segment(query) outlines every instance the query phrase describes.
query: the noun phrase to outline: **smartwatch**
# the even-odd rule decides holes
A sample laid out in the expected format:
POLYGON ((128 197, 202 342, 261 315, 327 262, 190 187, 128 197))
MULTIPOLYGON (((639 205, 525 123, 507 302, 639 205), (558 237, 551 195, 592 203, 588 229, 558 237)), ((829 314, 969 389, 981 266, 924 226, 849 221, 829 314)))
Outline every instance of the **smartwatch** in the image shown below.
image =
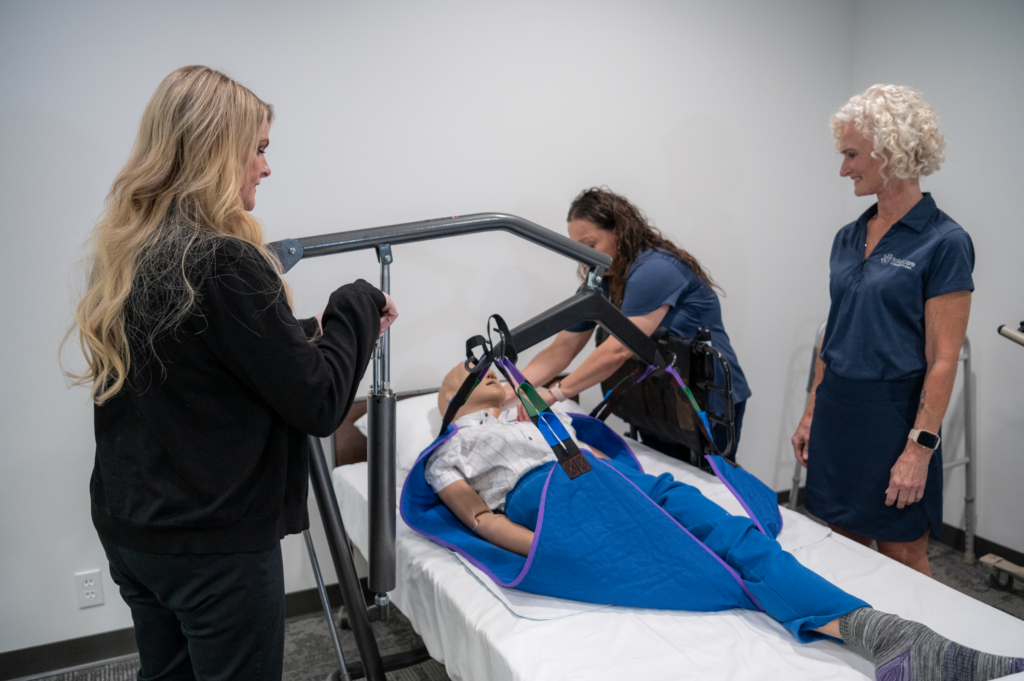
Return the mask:
POLYGON ((937 434, 924 430, 912 429, 908 435, 908 439, 929 450, 934 450, 939 446, 940 438, 937 434))

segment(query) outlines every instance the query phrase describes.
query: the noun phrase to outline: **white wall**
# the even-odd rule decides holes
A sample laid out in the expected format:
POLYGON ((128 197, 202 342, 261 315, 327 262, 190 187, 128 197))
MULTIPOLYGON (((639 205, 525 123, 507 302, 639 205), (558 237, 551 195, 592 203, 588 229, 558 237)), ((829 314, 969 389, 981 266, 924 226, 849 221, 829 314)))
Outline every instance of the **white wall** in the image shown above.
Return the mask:
MULTIPOLYGON (((741 458, 750 471, 784 489, 792 469, 788 439, 798 417, 813 331, 827 312, 827 258, 833 234, 852 211, 827 126, 828 115, 855 90, 855 42, 865 11, 856 3, 791 2, 751 2, 373 3, 246 3, 8 2, 0 4, 0 228, 8 252, 0 277, 9 294, 1 300, 4 393, 0 402, 0 652, 131 626, 130 616, 107 577, 107 605, 79 612, 70 589, 72 572, 106 565, 89 517, 88 481, 93 453, 90 407, 82 389, 67 390, 56 363, 56 346, 69 321, 73 262, 129 149, 142 108, 161 78, 178 66, 200 62, 224 70, 276 106, 269 159, 274 174, 260 185, 256 213, 273 239, 483 211, 510 212, 562 232, 569 200, 583 187, 602 183, 632 198, 669 236, 698 255, 729 294, 723 301, 725 321, 754 393, 746 418, 741 458)), ((514 325, 574 291, 573 263, 503 233, 395 247, 392 290, 403 314, 393 333, 393 384, 399 391, 435 385, 494 311, 514 325)), ((370 251, 303 262, 290 276, 299 315, 315 312, 333 287, 359 276, 375 281, 378 267, 370 251)), ((288 591, 313 585, 300 537, 284 541, 288 591)), ((990 404, 1013 400, 1010 377, 991 389, 990 404)), ((1021 432, 1020 420, 1006 407, 1006 429, 1021 432)), ((1009 347, 993 346, 1008 361, 1020 362, 1009 347)), ((949 202, 981 245, 981 233, 949 202)), ((1002 539, 1024 549, 1024 536, 1002 539)), ((1004 322, 1020 313, 1006 305, 1004 322)), ((1008 254, 1000 266, 1013 277, 1008 254)))

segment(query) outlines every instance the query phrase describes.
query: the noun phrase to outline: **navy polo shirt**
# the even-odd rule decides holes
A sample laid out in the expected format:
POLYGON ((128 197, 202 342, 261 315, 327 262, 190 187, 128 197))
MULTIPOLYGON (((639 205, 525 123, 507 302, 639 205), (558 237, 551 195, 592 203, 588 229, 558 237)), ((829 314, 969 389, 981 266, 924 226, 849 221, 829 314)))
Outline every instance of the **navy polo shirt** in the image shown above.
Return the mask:
POLYGON ((923 374, 926 370, 924 309, 926 300, 955 291, 974 291, 972 275, 975 257, 972 241, 965 230, 937 207, 928 193, 884 235, 869 257, 864 259, 867 221, 877 213, 877 204, 868 209, 858 220, 843 227, 835 238, 830 258, 830 284, 831 304, 820 357, 832 372, 846 378, 860 380, 902 380, 923 374))
MULTIPOLYGON (((621 310, 627 317, 643 316, 667 304, 670 308, 660 325, 676 335, 689 338, 695 337, 698 327, 705 326, 710 330, 712 345, 725 355, 731 369, 734 399, 736 403, 746 400, 751 394, 746 379, 724 328, 718 296, 697 274, 670 253, 649 248, 639 254, 627 274, 621 310)), ((595 328, 595 322, 583 321, 566 329, 575 332, 582 332, 595 328)), ((720 413, 720 399, 717 394, 711 394, 713 412, 720 413)), ((601 285, 606 297, 611 297, 605 280, 601 285)), ((716 382, 720 383, 725 379, 716 375, 716 382)))

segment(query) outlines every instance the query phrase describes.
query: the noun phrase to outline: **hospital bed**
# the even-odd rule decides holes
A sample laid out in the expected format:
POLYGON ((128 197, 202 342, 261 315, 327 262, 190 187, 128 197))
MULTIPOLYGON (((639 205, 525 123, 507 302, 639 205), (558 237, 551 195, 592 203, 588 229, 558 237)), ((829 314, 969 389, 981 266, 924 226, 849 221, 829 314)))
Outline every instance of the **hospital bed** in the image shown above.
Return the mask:
MULTIPOLYGON (((310 436, 312 486, 326 531, 349 622, 359 647, 363 672, 368 679, 382 680, 389 663, 380 656, 369 622, 388 618, 392 598, 411 620, 431 656, 443 662, 454 679, 619 678, 871 678, 872 664, 849 649, 826 641, 803 646, 764 614, 737 610, 715 613, 675 612, 596 606, 502 590, 443 548, 411 532, 396 515, 397 485, 411 461, 409 452, 418 453, 433 439, 428 415, 408 419, 391 389, 388 352, 390 330, 377 346, 368 400, 368 460, 328 471, 320 440, 310 436), (377 594, 371 607, 364 607, 352 556, 353 546, 368 559, 368 587, 377 594)), ((652 340, 632 324, 601 295, 598 287, 610 258, 522 219, 502 214, 479 214, 270 243, 287 271, 305 257, 373 248, 381 265, 381 289, 389 292, 391 245, 497 229, 504 230, 585 264, 589 271, 578 294, 512 329, 508 343, 525 350, 581 319, 597 321, 653 370, 667 366, 652 340)), ((786 528, 779 541, 807 566, 882 609, 916 619, 965 644, 1003 655, 1017 652, 1024 641, 1024 624, 841 538, 795 514, 785 511, 786 528)), ((636 443, 635 452, 648 473, 670 472, 698 488, 731 512, 742 510, 712 477, 636 443)), ((306 540, 328 619, 332 619, 312 544, 306 540)), ((340 668, 331 678, 350 678, 335 635, 340 668)), ((430 404, 432 413, 436 399, 428 395, 401 404, 430 404)), ((392 666, 410 663, 408 657, 392 666)))
MULTIPOLYGON (((788 631, 762 613, 743 610, 703 613, 595 606, 501 589, 457 555, 411 531, 399 518, 397 530, 397 584, 391 597, 423 639, 431 656, 446 665, 449 676, 455 680, 622 679, 874 679, 874 669, 868 658, 848 646, 822 641, 806 645, 798 643, 788 631)), ((1019 654, 1024 642, 1024 622, 994 609, 842 537, 784 507, 780 543, 808 567, 877 608, 919 621, 956 641, 994 653, 1019 654)), ((398 480, 400 484, 418 454, 432 441, 440 422, 435 394, 421 394, 398 402, 396 411, 398 480)), ((332 472, 333 485, 350 539, 360 554, 368 550, 367 463, 360 462, 337 466, 332 472)), ((736 500, 717 478, 633 441, 629 444, 648 473, 667 472, 693 486, 735 515, 744 513, 736 500)), ((351 453, 361 444, 350 437, 337 446, 351 453)))

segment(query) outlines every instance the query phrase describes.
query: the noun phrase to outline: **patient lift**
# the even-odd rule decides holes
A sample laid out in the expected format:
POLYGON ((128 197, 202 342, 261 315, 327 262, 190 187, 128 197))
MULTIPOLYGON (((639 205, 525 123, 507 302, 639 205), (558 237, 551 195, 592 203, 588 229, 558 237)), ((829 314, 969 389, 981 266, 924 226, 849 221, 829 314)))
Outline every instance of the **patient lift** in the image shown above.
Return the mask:
MULTIPOLYGON (((383 681, 385 672, 421 662, 426 658, 425 648, 382 658, 369 623, 389 618, 390 592, 396 585, 396 472, 395 395, 390 386, 390 329, 380 339, 373 357, 372 386, 367 400, 368 428, 367 436, 369 523, 368 587, 375 595, 373 606, 363 607, 363 593, 356 572, 349 540, 339 510, 320 439, 309 435, 312 483, 350 624, 363 662, 346 665, 311 539, 306 531, 306 543, 340 667, 329 679, 365 678, 383 681)), ((666 362, 656 342, 641 331, 604 297, 598 285, 612 261, 608 256, 516 216, 486 213, 279 241, 270 244, 286 272, 304 258, 374 248, 381 268, 380 289, 390 294, 390 266, 393 261, 392 245, 502 229, 588 266, 585 283, 575 295, 507 332, 509 346, 523 351, 581 320, 594 321, 628 348, 645 367, 629 385, 640 382, 652 374, 671 374, 700 418, 691 418, 696 447, 717 454, 710 436, 708 419, 696 402, 690 390, 670 362, 666 362)), ((607 401, 613 390, 598 409, 608 415, 607 401)), ((728 417, 732 406, 730 395, 728 417)))

